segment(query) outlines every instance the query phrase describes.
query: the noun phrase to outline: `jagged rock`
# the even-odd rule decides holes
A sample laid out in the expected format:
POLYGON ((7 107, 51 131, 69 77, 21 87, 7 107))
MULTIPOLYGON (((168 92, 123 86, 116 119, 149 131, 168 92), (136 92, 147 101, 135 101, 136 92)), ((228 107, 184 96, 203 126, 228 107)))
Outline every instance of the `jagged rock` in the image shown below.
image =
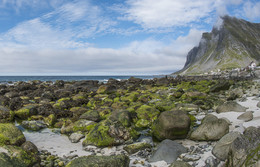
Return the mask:
POLYGON ((229 125, 226 120, 222 119, 219 119, 215 116, 211 114, 209 114, 202 120, 202 124, 196 129, 192 132, 190 138, 193 140, 206 140, 204 141, 218 140, 223 137, 223 136, 229 132, 229 125))
POLYGON ((219 159, 223 161, 227 159, 230 149, 232 143, 236 138, 240 136, 240 133, 238 132, 231 132, 229 133, 224 136, 217 142, 212 151, 212 154, 218 158, 219 159))
POLYGON ((156 138, 160 140, 169 139, 174 140, 172 139, 177 139, 186 138, 187 135, 189 131, 191 120, 190 122, 190 117, 187 115, 185 111, 166 111, 162 113, 161 113, 159 117, 155 122, 152 128, 153 132, 153 134, 156 138))
POLYGON ((239 112, 245 112, 247 108, 242 106, 239 104, 233 101, 230 101, 226 102, 223 104, 217 107, 216 111, 217 113, 228 112, 232 111, 239 112))
POLYGON ((189 52, 187 56, 187 60, 183 69, 176 73, 182 75, 186 74, 203 73, 213 71, 224 70, 228 68, 243 68, 247 66, 253 59, 255 62, 259 62, 259 58, 260 52, 259 48, 260 40, 259 36, 260 32, 260 28, 259 23, 251 23, 241 19, 234 18, 234 17, 225 16, 221 18, 223 22, 220 27, 214 27, 210 33, 203 33, 199 46, 195 47, 189 52), (243 54, 242 51, 248 54, 243 54))
POLYGON ((118 155, 114 156, 85 156, 77 158, 73 160, 66 165, 66 167, 91 167, 95 166, 100 167, 128 167, 130 162, 130 160, 128 156, 124 155, 118 155))
POLYGON ((187 149, 185 147, 178 143, 174 141, 167 139, 165 140, 164 140, 158 145, 157 149, 151 157, 150 156, 149 162, 164 161, 168 163, 173 163, 182 153, 186 153, 187 151, 187 149))
POLYGON ((239 166, 243 167, 254 166, 258 163, 260 163, 256 161, 259 161, 260 141, 260 127, 256 128, 257 127, 249 127, 244 131, 243 135, 241 135, 235 139, 232 143, 230 148, 230 152, 228 158, 227 166, 239 166))
POLYGON ((252 111, 248 111, 238 116, 237 119, 242 120, 246 122, 247 122, 253 119, 253 115, 252 111))

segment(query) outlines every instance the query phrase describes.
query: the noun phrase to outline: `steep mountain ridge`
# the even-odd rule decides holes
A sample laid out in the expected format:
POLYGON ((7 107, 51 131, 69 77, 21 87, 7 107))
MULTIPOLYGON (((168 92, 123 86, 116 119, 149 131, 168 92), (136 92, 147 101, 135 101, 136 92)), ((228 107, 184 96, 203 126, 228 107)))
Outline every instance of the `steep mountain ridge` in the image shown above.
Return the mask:
POLYGON ((184 75, 187 74, 195 74, 213 71, 219 69, 223 70, 228 69, 247 66, 251 61, 260 62, 260 23, 251 23, 244 20, 228 16, 225 16, 221 18, 224 21, 220 27, 214 27, 210 33, 203 33, 203 34, 198 47, 195 47, 188 53, 186 62, 183 69, 175 73, 184 75))

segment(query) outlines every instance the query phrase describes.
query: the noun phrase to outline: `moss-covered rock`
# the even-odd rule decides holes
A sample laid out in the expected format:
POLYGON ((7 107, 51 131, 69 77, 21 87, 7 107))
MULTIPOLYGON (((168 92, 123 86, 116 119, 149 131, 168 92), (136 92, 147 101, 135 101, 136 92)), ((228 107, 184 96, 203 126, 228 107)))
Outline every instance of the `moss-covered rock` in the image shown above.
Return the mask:
POLYGON ((130 160, 128 156, 124 155, 117 155, 115 156, 86 156, 80 157, 74 160, 73 160, 66 165, 66 167, 103 167, 128 167, 130 162, 130 160))
POLYGON ((146 105, 142 105, 141 107, 136 110, 137 115, 138 119, 136 122, 136 125, 139 126, 143 126, 143 128, 150 126, 157 118, 160 113, 160 111, 150 106, 146 105), (140 123, 143 122, 142 124, 140 123))
POLYGON ((83 114, 88 111, 88 109, 84 107, 73 107, 70 109, 70 113, 71 111, 73 115, 74 116, 72 117, 77 119, 78 118, 83 114))
POLYGON ((123 126, 128 127, 131 125, 132 119, 129 111, 125 110, 121 110, 117 111, 113 111, 110 117, 111 120, 115 121, 119 121, 123 126))
POLYGON ((97 147, 102 147, 111 146, 115 144, 115 139, 110 136, 109 135, 108 130, 109 132, 109 123, 107 121, 103 121, 94 126, 92 130, 90 130, 90 131, 86 137, 86 139, 82 142, 83 146, 92 145, 99 146, 97 147))
POLYGON ((45 123, 50 127, 53 127, 55 124, 57 120, 56 116, 53 114, 50 115, 44 119, 45 123))
POLYGON ((0 145, 18 145, 18 146, 24 143, 26 139, 25 138, 22 132, 16 127, 13 124, 9 123, 1 123, 0 126, 0 145))
POLYGON ((135 143, 125 146, 126 147, 122 148, 130 154, 133 154, 141 150, 143 150, 147 148, 152 148, 151 144, 143 142, 137 142, 139 143, 135 143))
POLYGON ((84 119, 97 122, 101 120, 101 118, 97 110, 90 110, 84 113, 80 116, 80 119, 84 119))
POLYGON ((87 132, 91 130, 96 124, 95 122, 83 119, 76 121, 73 125, 73 132, 81 131, 82 132, 87 132))
POLYGON ((37 106, 35 105, 28 105, 16 111, 15 112, 15 116, 16 116, 21 119, 23 120, 28 118, 29 117, 33 115, 37 115, 38 113, 37 106))
POLYGON ((102 85, 98 88, 97 93, 100 94, 110 94, 115 92, 116 91, 116 87, 112 85, 102 85))
POLYGON ((57 101, 53 106, 55 109, 69 109, 71 106, 70 101, 71 103, 71 99, 68 97, 64 98, 62 98, 57 101))
POLYGON ((14 116, 14 112, 7 108, 8 107, 0 106, 0 123, 12 122, 11 121, 13 120, 14 116))

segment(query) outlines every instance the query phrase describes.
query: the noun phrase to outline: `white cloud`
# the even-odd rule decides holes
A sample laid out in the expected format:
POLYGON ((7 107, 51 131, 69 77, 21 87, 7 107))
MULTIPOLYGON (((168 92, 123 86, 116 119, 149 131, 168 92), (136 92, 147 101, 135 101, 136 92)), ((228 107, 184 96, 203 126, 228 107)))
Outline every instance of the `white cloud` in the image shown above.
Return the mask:
POLYGON ((210 12, 213 10, 214 2, 213 0, 195 0, 197 1, 191 0, 159 0, 161 1, 155 0, 128 0, 127 3, 130 7, 124 12, 126 13, 125 18, 134 22, 140 24, 145 28, 165 28, 175 26, 183 26, 189 23, 198 21, 202 18, 209 16, 210 12))
POLYGON ((244 13, 245 12, 246 17, 252 20, 255 19, 260 18, 260 2, 255 2, 255 3, 248 1, 244 4, 243 9, 244 13))
POLYGON ((191 30, 187 36, 182 36, 171 42, 171 44, 167 45, 161 42, 150 38, 142 41, 135 41, 120 49, 100 48, 89 47, 85 49, 69 50, 64 49, 60 50, 56 49, 33 49, 8 47, 8 46, 0 48, 0 54, 1 64, 0 68, 1 74, 16 73, 18 71, 22 73, 63 73, 76 74, 80 72, 82 74, 95 74, 99 73, 106 74, 121 74, 146 73, 153 74, 170 73, 181 68, 185 62, 187 52, 195 45, 197 45, 201 36, 201 31, 195 30, 191 30))

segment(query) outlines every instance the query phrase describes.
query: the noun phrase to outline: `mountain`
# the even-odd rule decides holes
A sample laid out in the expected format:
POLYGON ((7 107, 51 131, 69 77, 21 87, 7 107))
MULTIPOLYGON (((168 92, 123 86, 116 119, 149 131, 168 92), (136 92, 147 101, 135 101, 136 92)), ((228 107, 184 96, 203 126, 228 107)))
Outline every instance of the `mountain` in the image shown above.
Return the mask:
POLYGON ((196 74, 214 71, 218 69, 222 70, 235 68, 239 67, 246 67, 251 61, 255 61, 258 64, 260 61, 260 23, 253 23, 240 19, 228 16, 225 16, 221 18, 223 23, 218 27, 214 27, 210 33, 203 33, 203 34, 198 47, 194 47, 193 49, 189 51, 186 62, 183 69, 175 73, 183 75, 188 74, 196 74))

